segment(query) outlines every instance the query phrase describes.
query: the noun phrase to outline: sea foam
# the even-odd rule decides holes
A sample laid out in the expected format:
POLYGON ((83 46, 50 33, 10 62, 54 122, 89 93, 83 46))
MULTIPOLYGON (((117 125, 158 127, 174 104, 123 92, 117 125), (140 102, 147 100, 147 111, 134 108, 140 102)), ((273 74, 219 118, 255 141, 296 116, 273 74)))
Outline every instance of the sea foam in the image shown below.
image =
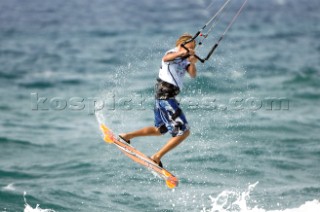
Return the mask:
POLYGON ((297 208, 286 209, 280 210, 267 210, 262 208, 257 205, 253 207, 248 206, 248 202, 250 199, 250 194, 259 182, 249 185, 247 191, 241 192, 229 191, 227 190, 222 192, 215 197, 209 196, 211 203, 211 208, 203 208, 202 212, 320 212, 320 201, 318 200, 308 201, 303 204, 297 208))
POLYGON ((25 205, 24 212, 55 212, 54 210, 50 209, 44 209, 40 208, 40 206, 38 203, 35 208, 32 208, 27 202, 26 197, 27 193, 25 191, 24 193, 24 199, 25 205))

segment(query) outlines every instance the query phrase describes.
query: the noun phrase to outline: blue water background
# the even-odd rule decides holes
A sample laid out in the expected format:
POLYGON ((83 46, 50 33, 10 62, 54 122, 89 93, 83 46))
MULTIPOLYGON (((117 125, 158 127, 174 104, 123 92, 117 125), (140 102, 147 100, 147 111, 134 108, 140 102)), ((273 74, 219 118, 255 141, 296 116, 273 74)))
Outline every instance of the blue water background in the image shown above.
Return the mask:
MULTIPOLYGON (((178 36, 185 32, 194 33, 204 25, 223 1, 217 0, 209 7, 212 1, 173 0, 169 1, 157 0, 123 1, 109 0, 54 0, 0 0, 0 11, 0 202, 1 211, 24 211, 23 191, 27 192, 28 204, 58 211, 201 211, 203 207, 210 208, 211 202, 209 196, 215 196, 224 190, 243 191, 251 184, 259 181, 247 204, 268 210, 298 207, 308 201, 320 198, 320 118, 319 114, 320 96, 320 4, 318 0, 290 0, 249 1, 248 5, 210 60, 204 65, 198 63, 198 77, 194 80, 188 78, 179 99, 191 126, 191 136, 182 144, 163 158, 163 162, 167 168, 180 178, 181 184, 173 192, 147 171, 123 156, 117 149, 103 142, 94 113, 94 104, 104 103, 103 113, 107 125, 117 132, 129 131, 153 124, 153 113, 152 108, 153 88, 163 53, 173 46, 178 36), (82 99, 80 106, 74 104, 82 99)), ((240 5, 238 0, 227 10, 222 19, 202 48, 197 48, 199 55, 204 56, 222 33, 228 21, 240 5)), ((168 135, 163 137, 135 139, 132 145, 151 156, 169 139, 168 135)))

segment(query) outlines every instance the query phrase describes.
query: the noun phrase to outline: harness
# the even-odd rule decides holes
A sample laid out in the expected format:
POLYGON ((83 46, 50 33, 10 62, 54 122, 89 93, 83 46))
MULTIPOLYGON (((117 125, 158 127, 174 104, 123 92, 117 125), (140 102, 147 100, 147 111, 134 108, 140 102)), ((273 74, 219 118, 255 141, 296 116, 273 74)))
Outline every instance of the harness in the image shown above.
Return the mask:
POLYGON ((158 77, 155 87, 155 98, 158 99, 162 99, 162 100, 174 98, 180 93, 180 88, 174 85, 164 81, 159 78, 158 77))

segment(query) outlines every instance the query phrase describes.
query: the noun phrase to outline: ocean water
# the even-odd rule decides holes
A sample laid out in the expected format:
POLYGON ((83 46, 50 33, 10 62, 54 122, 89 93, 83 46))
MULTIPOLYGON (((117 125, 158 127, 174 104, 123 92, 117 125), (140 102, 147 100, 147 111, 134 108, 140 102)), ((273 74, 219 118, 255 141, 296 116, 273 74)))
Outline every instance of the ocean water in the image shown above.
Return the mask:
MULTIPOLYGON (((198 75, 196 79, 187 78, 179 99, 191 127, 191 136, 179 146, 163 158, 164 165, 181 180, 179 186, 173 190, 168 189, 163 182, 144 169, 127 158, 113 146, 105 143, 101 137, 96 116, 100 117, 116 133, 129 131, 153 124, 153 88, 163 53, 173 46, 178 36, 185 32, 194 33, 204 25, 219 7, 221 0, 124 1, 108 0, 54 0, 0 0, 0 211, 12 212, 17 211, 100 211, 180 211, 221 212, 225 211, 284 212, 320 212, 320 80, 320 2, 316 0, 291 1, 287 0, 251 0, 210 60, 204 64, 198 64, 198 75)), ((203 57, 218 38, 241 2, 236 0, 226 11, 217 26, 201 48, 196 50, 203 57)), ((137 138, 132 141, 133 146, 150 156, 171 137, 166 135, 161 137, 137 138)))

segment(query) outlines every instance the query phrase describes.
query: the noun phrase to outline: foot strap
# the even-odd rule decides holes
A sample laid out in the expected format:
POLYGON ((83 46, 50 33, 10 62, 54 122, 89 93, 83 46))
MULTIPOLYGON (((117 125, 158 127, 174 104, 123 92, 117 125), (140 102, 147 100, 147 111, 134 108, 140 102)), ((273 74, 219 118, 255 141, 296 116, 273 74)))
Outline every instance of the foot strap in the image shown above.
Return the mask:
POLYGON ((124 139, 121 135, 118 135, 119 137, 120 138, 124 141, 129 144, 132 142, 129 140, 124 139))

